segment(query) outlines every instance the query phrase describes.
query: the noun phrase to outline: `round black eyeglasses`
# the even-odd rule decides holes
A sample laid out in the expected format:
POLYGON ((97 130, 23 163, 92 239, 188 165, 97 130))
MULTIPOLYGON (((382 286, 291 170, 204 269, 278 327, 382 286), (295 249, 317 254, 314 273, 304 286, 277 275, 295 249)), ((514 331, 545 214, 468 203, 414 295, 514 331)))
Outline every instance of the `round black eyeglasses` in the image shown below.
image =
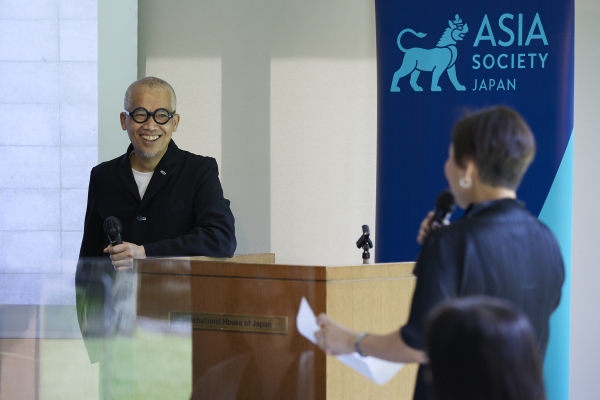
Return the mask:
POLYGON ((165 125, 175 114, 174 110, 172 114, 167 110, 163 108, 160 108, 153 112, 150 112, 143 107, 139 107, 130 112, 126 110, 124 111, 126 115, 131 117, 136 123, 145 123, 151 115, 155 122, 160 125, 165 125))

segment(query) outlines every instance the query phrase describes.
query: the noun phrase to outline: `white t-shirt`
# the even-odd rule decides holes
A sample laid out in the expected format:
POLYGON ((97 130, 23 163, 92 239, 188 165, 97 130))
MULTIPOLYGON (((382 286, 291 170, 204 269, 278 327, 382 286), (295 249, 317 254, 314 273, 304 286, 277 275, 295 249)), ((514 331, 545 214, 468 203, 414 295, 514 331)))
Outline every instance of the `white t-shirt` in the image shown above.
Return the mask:
POLYGON ((132 168, 133 175, 137 185, 139 191, 140 197, 142 199, 144 195, 150 181, 154 172, 155 171, 149 172, 139 172, 132 168))

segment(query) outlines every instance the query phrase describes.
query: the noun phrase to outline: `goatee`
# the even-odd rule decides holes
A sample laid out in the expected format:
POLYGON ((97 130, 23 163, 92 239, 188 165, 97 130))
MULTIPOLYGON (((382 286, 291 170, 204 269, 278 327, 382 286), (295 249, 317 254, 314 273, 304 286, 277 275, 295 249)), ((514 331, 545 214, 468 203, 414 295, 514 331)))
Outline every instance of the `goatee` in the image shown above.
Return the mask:
POLYGON ((147 153, 140 150, 135 149, 135 152, 138 157, 143 158, 152 158, 157 156, 161 154, 162 152, 162 150, 158 150, 157 152, 151 153, 147 153))

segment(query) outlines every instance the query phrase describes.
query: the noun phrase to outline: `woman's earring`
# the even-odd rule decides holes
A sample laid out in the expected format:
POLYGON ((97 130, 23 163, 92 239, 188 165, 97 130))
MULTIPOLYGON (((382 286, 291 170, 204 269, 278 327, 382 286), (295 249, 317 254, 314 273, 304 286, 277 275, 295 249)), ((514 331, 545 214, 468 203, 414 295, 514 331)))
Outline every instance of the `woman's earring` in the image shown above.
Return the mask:
POLYGON ((471 187, 472 183, 472 179, 468 176, 466 176, 459 179, 459 184, 461 187, 466 189, 471 187))

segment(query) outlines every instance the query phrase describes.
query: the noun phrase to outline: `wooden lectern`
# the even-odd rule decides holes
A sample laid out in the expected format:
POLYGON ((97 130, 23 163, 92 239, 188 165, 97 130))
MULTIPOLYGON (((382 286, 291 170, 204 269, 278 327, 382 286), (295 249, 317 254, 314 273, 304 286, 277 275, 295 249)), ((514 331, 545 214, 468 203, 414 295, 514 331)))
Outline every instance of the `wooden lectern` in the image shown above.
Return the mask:
POLYGON ((192 399, 411 399, 416 375, 416 365, 408 365, 388 384, 379 386, 324 353, 296 330, 296 317, 302 296, 306 298, 317 315, 322 312, 356 330, 377 333, 387 333, 400 327, 407 318, 415 282, 412 272, 414 263, 401 263, 346 266, 307 266, 274 264, 274 254, 238 256, 231 261, 193 258, 139 260, 136 266, 138 291, 137 302, 137 319, 169 320, 171 324, 192 324, 192 399))

